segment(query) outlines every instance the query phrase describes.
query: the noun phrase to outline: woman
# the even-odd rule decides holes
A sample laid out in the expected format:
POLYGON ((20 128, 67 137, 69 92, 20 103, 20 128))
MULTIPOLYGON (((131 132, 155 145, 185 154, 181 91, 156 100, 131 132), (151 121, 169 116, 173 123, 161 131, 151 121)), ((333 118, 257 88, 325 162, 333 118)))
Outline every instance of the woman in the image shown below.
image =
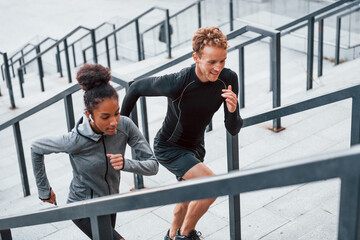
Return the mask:
MULTIPOLYGON (((73 172, 73 178, 70 185, 70 191, 68 197, 68 203, 119 193, 120 175, 120 170, 145 175, 155 175, 158 171, 158 163, 149 145, 137 127, 128 117, 120 116, 119 109, 118 95, 116 91, 109 83, 111 77, 110 70, 98 64, 86 64, 77 72, 77 80, 84 91, 85 115, 81 117, 72 131, 57 137, 47 137, 36 140, 31 147, 32 162, 40 199, 44 202, 56 204, 56 196, 47 179, 44 162, 44 155, 54 153, 64 152, 69 154, 73 172), (127 142, 135 151, 137 160, 125 158, 123 157, 127 142)), ((90 219, 86 218, 72 221, 88 236, 92 239, 90 219)), ((113 239, 124 239, 120 234, 113 230, 113 239)), ((111 214, 111 220, 113 229, 115 228, 116 214, 111 214)))

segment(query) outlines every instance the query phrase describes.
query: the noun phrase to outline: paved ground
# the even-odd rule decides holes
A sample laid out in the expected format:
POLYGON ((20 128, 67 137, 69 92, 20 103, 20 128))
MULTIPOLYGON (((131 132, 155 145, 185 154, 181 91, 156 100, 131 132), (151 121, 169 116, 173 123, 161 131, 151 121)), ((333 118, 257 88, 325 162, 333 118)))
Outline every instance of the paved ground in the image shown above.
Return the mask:
MULTIPOLYGON (((242 227, 242 239, 336 239, 337 229, 339 191, 340 181, 335 179, 320 182, 254 192, 241 195, 242 227)), ((349 148, 350 136, 351 100, 337 103, 283 118, 282 125, 287 129, 279 133, 269 132, 270 122, 242 129, 240 133, 240 168, 245 169, 264 166, 320 153, 349 148)), ((23 199, 12 130, 8 128, 0 132, 0 216, 23 213, 30 210, 48 208, 48 204, 41 203, 37 197, 34 178, 32 174, 29 148, 32 141, 39 136, 60 134, 67 131, 63 103, 60 102, 21 122, 22 135, 32 195, 23 199)), ((283 48, 282 61, 282 74, 283 104, 288 104, 330 91, 359 83, 360 65, 359 59, 334 67, 329 63, 325 63, 324 77, 314 79, 314 90, 305 92, 305 80, 306 58, 303 54, 283 48)), ((246 70, 246 108, 241 111, 241 115, 245 118, 271 108, 271 95, 268 91, 268 46, 262 42, 251 46, 245 51, 247 55, 246 70)), ((170 225, 173 205, 168 205, 117 214, 117 229, 128 239, 161 239, 170 225)), ((209 240, 229 239, 228 204, 227 197, 219 197, 196 227, 209 240)), ((225 130, 223 124, 223 111, 221 110, 213 117, 214 130, 206 135, 206 164, 218 174, 226 172, 225 130)), ((14 239, 65 239, 87 239, 70 221, 61 222, 12 230, 14 239)), ((65 205, 69 184, 72 176, 71 167, 65 154, 57 154, 46 157, 48 176, 58 198, 59 205, 65 205)), ((165 111, 166 100, 162 98, 148 98, 150 136, 151 142, 162 122, 165 111)), ((2 111, 1 122, 28 107, 33 103, 47 97, 41 96, 37 84, 29 80, 28 91, 37 93, 33 98, 19 99, 19 109, 14 112, 5 111, 6 102, 2 96, 0 101, 2 111)), ((149 188, 176 182, 174 177, 162 167, 156 176, 144 177, 145 185, 149 188)), ((134 76, 134 71, 147 68, 155 62, 168 61, 161 56, 149 62, 130 65, 124 69, 119 66, 112 71, 134 76)), ((133 175, 123 172, 120 192, 128 192, 133 186, 133 175)), ((83 108, 81 91, 73 95, 76 119, 82 114, 83 108)), ((237 53, 229 53, 227 66, 237 71, 237 53)), ((166 71, 173 72, 192 63, 189 60, 166 71)), ((47 78, 47 85, 56 84, 52 81, 57 77, 51 76, 47 78)), ((121 99, 125 92, 119 91, 121 99)), ((37 79, 35 75, 28 79, 37 79)), ((1 89, 5 86, 2 82, 1 89)), ((63 83, 58 84, 68 86, 63 83)))

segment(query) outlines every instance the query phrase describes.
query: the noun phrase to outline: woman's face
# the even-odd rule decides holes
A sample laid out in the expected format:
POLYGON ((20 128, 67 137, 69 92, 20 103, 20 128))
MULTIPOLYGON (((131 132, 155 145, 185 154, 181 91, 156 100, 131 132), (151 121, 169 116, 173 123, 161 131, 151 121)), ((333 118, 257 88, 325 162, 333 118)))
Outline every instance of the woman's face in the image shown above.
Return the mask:
MULTIPOLYGON (((112 135, 116 133, 116 129, 118 122, 120 118, 119 107, 118 100, 115 98, 107 98, 102 102, 98 104, 96 109, 93 110, 92 119, 94 120, 89 122, 92 128, 96 133, 100 134, 104 133, 108 135, 112 135)), ((88 118, 90 114, 87 112, 88 118)))

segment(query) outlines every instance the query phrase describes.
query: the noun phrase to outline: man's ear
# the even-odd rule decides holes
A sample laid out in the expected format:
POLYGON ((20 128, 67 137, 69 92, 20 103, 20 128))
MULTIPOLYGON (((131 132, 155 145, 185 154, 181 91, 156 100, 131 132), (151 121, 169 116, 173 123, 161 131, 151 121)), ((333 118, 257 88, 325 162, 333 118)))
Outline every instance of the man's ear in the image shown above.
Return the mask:
POLYGON ((198 64, 199 58, 199 57, 197 53, 195 52, 193 52, 193 58, 196 64, 197 62, 198 64))

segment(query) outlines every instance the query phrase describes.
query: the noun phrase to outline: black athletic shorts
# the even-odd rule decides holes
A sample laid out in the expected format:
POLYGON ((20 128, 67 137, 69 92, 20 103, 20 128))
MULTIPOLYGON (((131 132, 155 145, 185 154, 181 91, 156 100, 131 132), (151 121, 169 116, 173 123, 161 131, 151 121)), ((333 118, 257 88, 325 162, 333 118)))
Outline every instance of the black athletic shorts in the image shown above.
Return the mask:
POLYGON ((176 176, 178 181, 184 180, 182 178, 187 171, 197 164, 204 161, 205 151, 204 145, 200 145, 193 149, 189 149, 178 146, 168 142, 160 140, 158 137, 155 137, 154 142, 154 152, 156 157, 160 164, 161 164, 176 176))

